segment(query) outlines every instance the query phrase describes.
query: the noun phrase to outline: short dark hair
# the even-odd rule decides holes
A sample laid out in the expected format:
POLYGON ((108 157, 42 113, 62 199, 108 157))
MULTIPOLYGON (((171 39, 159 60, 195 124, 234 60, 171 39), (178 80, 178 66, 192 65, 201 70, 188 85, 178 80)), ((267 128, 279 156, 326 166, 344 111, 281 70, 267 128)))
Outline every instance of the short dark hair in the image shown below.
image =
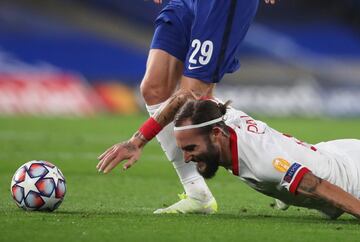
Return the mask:
MULTIPOLYGON (((177 127, 181 126, 186 120, 190 120, 192 124, 198 124, 222 117, 226 114, 228 106, 232 101, 228 101, 224 104, 213 101, 214 100, 191 100, 186 102, 178 112, 175 117, 174 122, 175 126, 177 127)), ((203 134, 207 134, 211 131, 214 126, 219 126, 224 128, 226 127, 225 123, 223 121, 207 126, 198 129, 199 132, 203 134)))

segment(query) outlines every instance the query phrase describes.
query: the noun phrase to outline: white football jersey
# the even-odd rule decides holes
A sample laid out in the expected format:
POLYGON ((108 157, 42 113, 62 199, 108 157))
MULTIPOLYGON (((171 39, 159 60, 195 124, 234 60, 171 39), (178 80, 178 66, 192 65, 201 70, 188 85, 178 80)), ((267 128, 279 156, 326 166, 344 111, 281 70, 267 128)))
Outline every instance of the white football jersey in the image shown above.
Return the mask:
POLYGON ((303 176, 310 171, 317 176, 330 182, 340 187, 358 198, 360 197, 360 186, 359 182, 360 172, 360 140, 341 140, 326 142, 315 145, 310 145, 298 140, 295 138, 281 133, 273 129, 263 122, 255 120, 242 111, 231 109, 227 112, 226 123, 230 127, 231 139, 231 147, 233 163, 232 166, 232 173, 237 176, 251 187, 264 194, 279 199, 287 204, 317 209, 330 215, 335 214, 339 211, 328 204, 318 200, 312 199, 296 193, 297 188, 303 176))

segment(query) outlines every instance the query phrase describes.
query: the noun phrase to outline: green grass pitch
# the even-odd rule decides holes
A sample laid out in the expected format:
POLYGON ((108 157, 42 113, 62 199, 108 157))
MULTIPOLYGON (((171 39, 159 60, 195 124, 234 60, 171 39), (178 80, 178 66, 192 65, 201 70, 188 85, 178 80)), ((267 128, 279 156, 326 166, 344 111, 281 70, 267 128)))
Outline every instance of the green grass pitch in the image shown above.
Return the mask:
MULTIPOLYGON (((173 203, 177 200, 177 193, 181 193, 182 189, 175 172, 156 142, 149 143, 137 165, 124 172, 119 168, 107 175, 99 174, 95 168, 97 162, 96 157, 109 146, 130 136, 140 123, 145 120, 146 116, 118 117, 103 116, 90 118, 62 118, 4 117, 0 118, 0 241, 36 241, 173 241, 302 241, 360 241, 360 222, 348 214, 335 221, 329 221, 315 211, 292 207, 287 211, 277 211, 270 206, 273 200, 248 188, 238 179, 222 169, 215 178, 208 183, 219 204, 219 213, 214 215, 153 215, 152 211, 159 207, 173 203), (63 204, 54 213, 26 212, 19 209, 12 200, 9 189, 12 175, 21 164, 34 159, 48 160, 56 164, 65 175, 67 184, 67 193, 63 204)), ((360 138, 360 119, 337 120, 329 119, 308 119, 292 118, 290 119, 264 119, 267 123, 281 131, 292 134, 300 139, 313 143, 325 140, 340 138, 360 138)))

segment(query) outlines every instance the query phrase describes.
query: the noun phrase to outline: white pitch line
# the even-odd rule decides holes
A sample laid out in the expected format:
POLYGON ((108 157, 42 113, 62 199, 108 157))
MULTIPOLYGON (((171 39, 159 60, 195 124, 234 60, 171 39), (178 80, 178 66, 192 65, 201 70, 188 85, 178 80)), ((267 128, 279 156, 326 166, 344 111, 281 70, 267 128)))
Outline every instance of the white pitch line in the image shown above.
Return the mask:
POLYGON ((33 132, 11 131, 0 131, 0 140, 15 140, 13 139, 20 140, 41 140, 51 138, 58 138, 62 139, 75 138, 80 138, 85 140, 86 141, 102 142, 116 139, 119 140, 125 139, 127 137, 120 135, 112 135, 82 134, 78 134, 80 135, 74 134, 55 133, 47 132, 49 133, 39 132, 33 132))
MULTIPOLYGON (((88 160, 92 160, 97 161, 97 157, 99 156, 99 153, 93 152, 70 152, 59 151, 55 152, 17 152, 7 156, 3 155, 5 154, 0 154, 0 160, 7 160, 8 157, 11 157, 12 160, 17 157, 34 157, 34 160, 35 159, 42 160, 40 159, 46 160, 49 158, 54 159, 67 160, 79 158, 88 160)), ((140 157, 140 161, 143 160, 148 160, 152 162, 167 162, 165 155, 148 154, 144 154, 140 157)))
MULTIPOLYGON (((107 144, 112 145, 113 143, 127 140, 129 137, 122 135, 108 135, 100 134, 102 135, 96 134, 82 134, 78 135, 58 133, 53 133, 31 132, 7 131, 0 131, 0 141, 10 141, 14 140, 19 141, 32 141, 32 142, 55 139, 57 141, 63 141, 77 139, 81 139, 85 142, 93 143, 98 144, 107 144)), ((149 142, 146 146, 158 146, 158 142, 149 142)))

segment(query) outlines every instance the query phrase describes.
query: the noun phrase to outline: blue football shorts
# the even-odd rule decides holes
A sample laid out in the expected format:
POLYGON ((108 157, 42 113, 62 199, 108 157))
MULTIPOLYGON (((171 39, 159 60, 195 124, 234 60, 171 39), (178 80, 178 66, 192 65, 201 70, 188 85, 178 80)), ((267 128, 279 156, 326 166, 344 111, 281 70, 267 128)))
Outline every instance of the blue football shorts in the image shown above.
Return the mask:
POLYGON ((207 83, 216 83, 220 81, 225 73, 231 73, 240 68, 239 57, 240 44, 243 40, 256 13, 259 2, 258 0, 170 0, 168 4, 164 7, 155 21, 155 30, 150 49, 160 49, 165 51, 178 59, 184 63, 184 75, 188 77, 195 78, 207 83))

